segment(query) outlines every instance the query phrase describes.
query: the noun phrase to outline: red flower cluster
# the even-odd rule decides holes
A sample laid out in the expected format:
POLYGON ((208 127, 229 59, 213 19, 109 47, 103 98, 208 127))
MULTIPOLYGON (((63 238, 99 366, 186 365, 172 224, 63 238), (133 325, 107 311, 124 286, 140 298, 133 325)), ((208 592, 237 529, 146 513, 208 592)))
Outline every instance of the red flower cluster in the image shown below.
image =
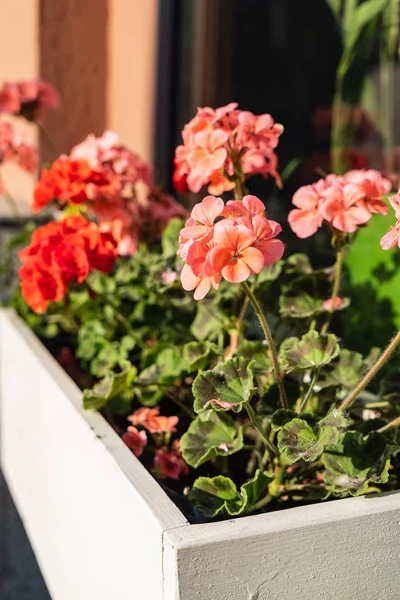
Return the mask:
POLYGON ((393 248, 397 245, 400 249, 400 189, 397 194, 390 197, 389 200, 395 212, 396 223, 394 227, 390 229, 388 233, 383 236, 380 242, 381 246, 383 250, 388 250, 393 248))
POLYGON ((293 197, 292 202, 297 208, 289 213, 288 220, 291 227, 298 237, 305 238, 314 234, 322 225, 324 221, 330 224, 334 229, 344 232, 355 232, 358 226, 367 223, 374 214, 386 215, 389 209, 381 197, 391 190, 391 182, 375 170, 351 170, 343 176, 330 175, 314 184, 299 188, 293 197))
POLYGON ((222 277, 231 282, 239 283, 245 281, 250 275, 259 273, 264 266, 271 265, 282 257, 284 250, 283 242, 274 238, 281 232, 281 225, 264 217, 264 205, 256 196, 247 195, 242 200, 227 201, 226 207, 222 199, 208 196, 193 208, 191 215, 180 234, 180 246, 178 253, 185 262, 181 275, 182 286, 186 290, 195 290, 194 297, 197 301, 204 298, 212 286, 217 289, 222 277))
POLYGON ((54 108, 59 105, 60 99, 58 94, 52 85, 41 80, 32 80, 13 83, 5 83, 3 87, 0 91, 0 113, 4 113, 24 116, 26 118, 31 121, 36 121, 42 119, 44 112, 46 108, 54 108))
MULTIPOLYGON (((22 135, 15 131, 14 127, 9 122, 1 121, 0 124, 0 164, 12 162, 16 163, 22 169, 30 173, 35 173, 37 168, 38 160, 37 151, 34 146, 27 142, 22 135)), ((0 181, 0 193, 3 191, 2 186, 0 181)))
POLYGON ((85 141, 73 148, 69 157, 64 156, 54 162, 49 171, 44 170, 36 189, 33 210, 38 211, 55 199, 63 207, 69 203, 85 204, 88 213, 96 218, 102 231, 111 233, 118 243, 118 250, 121 255, 130 255, 136 253, 139 241, 160 235, 171 217, 187 217, 186 210, 171 197, 161 193, 153 187, 151 167, 119 142, 117 134, 108 130, 100 137, 89 136, 85 141))
POLYGON ((49 169, 42 170, 40 179, 35 188, 32 209, 34 212, 38 212, 56 199, 62 207, 68 204, 80 204, 88 202, 88 193, 89 185, 98 186, 106 185, 107 181, 103 178, 101 173, 94 171, 86 160, 74 160, 66 156, 62 156, 54 161, 49 169))
POLYGON ((269 113, 257 116, 250 112, 238 110, 236 102, 215 110, 209 107, 199 108, 196 115, 184 128, 182 133, 183 145, 177 146, 175 158, 175 172, 173 178, 177 191, 185 191, 186 187, 196 193, 207 184, 209 193, 218 195, 235 187, 234 178, 241 179, 257 174, 265 176, 272 175, 280 186, 281 184, 277 169, 277 157, 274 150, 283 131, 283 126, 275 122, 269 113))
POLYGON ((72 282, 82 283, 90 271, 97 270, 108 273, 112 270, 117 253, 116 244, 112 237, 108 234, 100 232, 98 226, 81 216, 70 216, 58 222, 52 222, 37 229, 32 236, 31 244, 20 252, 19 256, 23 264, 19 272, 21 280, 21 288, 24 299, 34 312, 45 312, 50 301, 60 301, 66 293, 68 284, 72 282))

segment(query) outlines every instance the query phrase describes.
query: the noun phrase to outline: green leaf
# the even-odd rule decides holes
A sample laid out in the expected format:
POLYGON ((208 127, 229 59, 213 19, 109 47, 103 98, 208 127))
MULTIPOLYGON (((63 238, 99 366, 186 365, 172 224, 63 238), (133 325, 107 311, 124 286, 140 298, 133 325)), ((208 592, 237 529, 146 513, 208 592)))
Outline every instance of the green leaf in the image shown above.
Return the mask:
POLYGON ((338 338, 332 334, 323 335, 312 329, 299 340, 296 338, 290 338, 286 341, 280 353, 283 367, 287 372, 297 369, 314 369, 327 364, 339 354, 340 349, 338 343, 338 338))
POLYGON ((116 287, 116 283, 112 275, 99 272, 100 271, 94 271, 88 275, 87 281, 90 289, 99 294, 114 294, 116 287))
POLYGON ((299 418, 294 418, 281 429, 278 434, 278 447, 280 451, 286 458, 290 464, 302 459, 309 461, 314 461, 320 456, 323 450, 323 446, 318 442, 318 438, 312 427, 304 420, 299 418))
POLYGON ((333 13, 336 19, 339 20, 341 15, 341 11, 342 5, 343 0, 327 0, 327 2, 333 13))
POLYGON ((280 260, 264 268, 257 276, 256 283, 256 288, 266 282, 271 282, 276 280, 280 275, 282 271, 283 267, 283 262, 284 261, 280 260))
POLYGON ((120 360, 120 353, 118 348, 116 344, 106 343, 108 344, 101 348, 97 355, 92 361, 90 367, 90 373, 99 377, 104 377, 118 365, 120 360))
POLYGON ((191 326, 190 330, 192 334, 196 339, 201 341, 208 338, 215 339, 223 328, 224 320, 224 313, 218 309, 218 307, 212 302, 207 302, 203 301, 198 304, 196 316, 191 326))
POLYGON ((334 493, 339 495, 348 494, 355 496, 365 493, 371 483, 383 484, 387 482, 389 475, 388 471, 390 464, 390 448, 386 444, 384 438, 377 432, 371 432, 365 441, 362 433, 357 431, 349 431, 341 435, 340 440, 335 444, 326 448, 322 457, 322 461, 326 469, 324 479, 334 493))
POLYGON ((268 350, 266 345, 261 341, 242 340, 236 352, 236 354, 240 357, 253 361, 253 366, 254 372, 258 372, 262 371, 267 373, 272 372, 272 362, 268 355, 268 350))
POLYGON ((207 410, 202 412, 193 420, 185 434, 181 437, 180 446, 185 461, 191 466, 195 468, 217 456, 227 456, 240 450, 243 446, 243 438, 242 429, 238 427, 230 415, 223 413, 217 413, 212 410, 207 410))
POLYGON ((288 257, 285 262, 285 271, 290 274, 291 273, 308 274, 312 273, 312 267, 309 259, 307 255, 300 253, 295 253, 288 257))
POLYGON ((94 385, 92 389, 84 390, 83 397, 83 405, 85 409, 98 410, 105 406, 111 398, 114 398, 120 394, 130 392, 137 373, 137 370, 135 366, 131 366, 130 368, 118 374, 111 375, 94 385))
POLYGON ((234 358, 223 363, 220 363, 212 370, 205 371, 197 376, 193 383, 194 405, 195 412, 198 413, 208 406, 212 406, 216 410, 232 410, 239 413, 243 408, 243 404, 250 401, 257 389, 254 384, 253 370, 252 369, 253 363, 248 360, 240 358, 234 358))
POLYGON ((349 420, 343 412, 334 407, 330 411, 327 416, 320 420, 318 424, 319 427, 333 427, 339 429, 346 429, 349 425, 349 420))
POLYGON ((164 258, 171 258, 175 256, 177 251, 179 247, 179 241, 178 243, 179 234, 184 225, 184 221, 177 218, 172 218, 169 222, 163 234, 162 241, 162 254, 164 258))
POLYGON ((191 372, 203 369, 209 364, 213 357, 217 356, 219 351, 216 345, 207 341, 201 342, 188 342, 183 348, 183 356, 191 372))
POLYGON ((288 316, 294 318, 306 318, 311 317, 321 312, 321 301, 319 298, 315 298, 305 292, 294 292, 290 289, 282 294, 279 299, 279 305, 280 313, 284 316, 288 316))
POLYGON ((183 373, 187 371, 187 364, 184 356, 183 356, 181 348, 175 347, 171 347, 163 350, 159 353, 156 360, 156 364, 161 373, 162 377, 179 377, 183 373))
POLYGON ((342 349, 339 356, 339 362, 334 367, 332 371, 326 375, 325 379, 322 384, 322 387, 335 386, 339 386, 349 388, 355 387, 362 377, 363 366, 363 356, 359 353, 350 351, 346 349, 342 349))
POLYGON ((206 517, 211 518, 220 515, 238 516, 247 512, 252 507, 269 484, 274 479, 257 470, 254 478, 242 485, 239 492, 233 481, 229 478, 222 476, 218 476, 213 478, 201 477, 196 480, 189 495, 190 500, 206 517))
POLYGON ((317 460, 324 450, 325 446, 338 442, 340 432, 335 426, 321 425, 313 428, 305 419, 298 418, 294 418, 283 426, 279 431, 278 436, 278 448, 290 464, 302 459, 308 462, 317 460))
POLYGON ((288 422, 297 417, 297 413, 292 410, 281 409, 277 409, 272 416, 271 426, 274 431, 278 431, 284 427, 288 422))

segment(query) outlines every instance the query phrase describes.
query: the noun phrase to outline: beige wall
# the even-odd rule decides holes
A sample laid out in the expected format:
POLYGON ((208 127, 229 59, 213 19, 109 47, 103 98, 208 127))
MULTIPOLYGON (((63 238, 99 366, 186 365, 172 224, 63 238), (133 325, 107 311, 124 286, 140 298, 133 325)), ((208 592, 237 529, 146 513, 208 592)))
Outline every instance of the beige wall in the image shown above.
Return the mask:
POLYGON ((120 134, 122 141, 146 159, 151 161, 152 151, 154 116, 154 102, 158 4, 158 0, 109 0, 109 68, 108 91, 108 126, 120 134))
MULTIPOLYGON (((20 79, 38 78, 39 61, 38 28, 38 6, 39 0, 0 0, 0 22, 1 26, 0 47, 0 85, 7 80, 14 81, 20 79)), ((33 177, 21 172, 17 167, 11 166, 2 169, 2 177, 10 192, 18 201, 22 214, 29 213, 29 206, 34 182, 33 177)), ((15 125, 23 130, 33 141, 37 142, 37 134, 35 126, 27 124, 18 119, 15 125)), ((10 210, 4 200, 0 196, 0 218, 4 216, 10 216, 10 210)))

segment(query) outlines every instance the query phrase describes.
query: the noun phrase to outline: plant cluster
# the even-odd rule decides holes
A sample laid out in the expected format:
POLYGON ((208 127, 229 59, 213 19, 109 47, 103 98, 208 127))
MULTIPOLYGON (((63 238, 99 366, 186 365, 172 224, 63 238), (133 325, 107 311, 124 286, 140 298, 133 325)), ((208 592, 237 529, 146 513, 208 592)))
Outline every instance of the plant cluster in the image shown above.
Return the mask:
MULTIPOLYGON (((337 258, 335 266, 316 269, 305 254, 289 254, 279 236, 282 226, 266 216, 264 202, 246 191, 247 178, 257 173, 279 179, 275 149, 283 129, 268 114, 256 116, 231 104, 220 109, 202 108, 183 131, 183 145, 177 148, 175 180, 180 191, 207 188, 209 193, 187 213, 183 206, 154 188, 150 167, 108 132, 98 139, 92 136, 42 171, 33 199, 33 210, 56 207, 60 217, 34 231, 30 245, 21 251, 21 289, 11 303, 45 342, 83 389, 83 403, 87 410, 101 410, 131 450, 175 498, 177 493, 191 520, 224 518, 338 497, 351 496, 394 489, 398 486, 397 454, 400 446, 397 430, 400 420, 398 383, 386 374, 373 394, 365 389, 400 344, 398 332, 384 351, 373 348, 364 356, 347 347, 331 327, 351 302, 340 293, 345 258, 360 229, 389 211, 385 198, 391 183, 374 170, 354 170, 342 176, 329 175, 314 185, 301 188, 295 193, 288 224, 300 238, 312 235, 322 226, 329 228, 337 258), (234 197, 226 201, 217 195, 234 190, 234 197), (139 197, 138 181, 144 184, 145 195, 139 197)), ((398 194, 390 198, 398 223, 382 238, 382 249, 393 248, 400 240, 400 204, 398 194)))

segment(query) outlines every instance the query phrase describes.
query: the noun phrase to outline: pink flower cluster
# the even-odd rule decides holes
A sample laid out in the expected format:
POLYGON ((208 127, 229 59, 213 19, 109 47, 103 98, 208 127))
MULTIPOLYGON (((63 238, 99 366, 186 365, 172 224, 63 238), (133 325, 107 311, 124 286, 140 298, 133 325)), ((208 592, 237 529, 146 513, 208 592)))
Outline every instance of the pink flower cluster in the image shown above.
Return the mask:
POLYGON ((333 228, 342 232, 355 232, 359 225, 363 225, 369 221, 373 214, 387 215, 388 207, 381 197, 391 190, 391 182, 382 176, 377 170, 361 170, 351 170, 343 176, 330 175, 311 185, 304 186, 298 189, 293 197, 292 202, 297 208, 289 213, 288 220, 291 227, 298 237, 306 238, 314 234, 322 225, 324 221, 333 228))
POLYGON ((88 200, 87 211, 98 220, 101 231, 111 233, 118 243, 118 251, 120 255, 131 255, 137 252, 139 242, 160 235, 171 218, 175 217, 186 218, 187 211, 171 197, 154 188, 151 167, 136 154, 120 143, 117 133, 107 130, 101 137, 90 136, 83 142, 74 147, 69 156, 69 160, 85 162, 96 175, 98 180, 85 184, 85 196, 88 200))
POLYGON ((395 212, 396 223, 394 227, 390 229, 388 233, 383 236, 380 242, 381 248, 384 250, 388 250, 393 248, 397 245, 400 249, 400 189, 397 194, 390 197, 389 200, 395 212))
POLYGON ((187 291, 195 290, 194 297, 197 301, 204 298, 211 288, 217 289, 222 278, 235 283, 243 282, 252 274, 257 274, 266 266, 274 263, 282 257, 284 250, 283 242, 275 238, 281 231, 281 225, 264 217, 264 205, 256 196, 248 195, 241 200, 228 201, 226 206, 221 198, 208 196, 194 207, 189 218, 180 233, 178 254, 185 262, 181 275, 182 286, 187 291))
MULTIPOLYGON (((142 407, 127 418, 132 423, 122 437, 127 446, 132 450, 137 457, 141 456, 148 441, 146 431, 142 430, 138 430, 136 426, 142 427, 152 434, 159 434, 176 432, 176 426, 179 420, 177 416, 161 416, 158 408, 148 408, 142 407)), ((162 479, 170 478, 178 480, 182 475, 187 474, 189 470, 187 465, 183 459, 181 453, 179 440, 174 440, 169 449, 166 447, 158 448, 155 453, 153 471, 162 479)))
POLYGON ((5 83, 0 91, 0 113, 4 113, 24 116, 26 118, 31 121, 37 121, 42 119, 44 112, 46 108, 55 108, 59 105, 60 101, 59 95, 51 84, 41 80, 32 80, 13 83, 5 83))
POLYGON ((275 122, 269 113, 257 116, 250 112, 238 110, 237 103, 231 103, 215 110, 208 107, 198 109, 196 116, 185 126, 182 134, 183 144, 176 148, 174 182, 177 191, 184 191, 186 187, 193 192, 197 192, 207 185, 210 194, 218 195, 235 188, 235 179, 241 181, 258 173, 266 177, 271 174, 280 186, 281 183, 277 170, 277 157, 274 150, 283 131, 283 126, 275 122))
MULTIPOLYGON (((24 137, 15 130, 11 123, 3 121, 0 121, 0 164, 8 163, 12 162, 17 164, 22 169, 30 173, 35 173, 38 165, 38 157, 36 148, 24 139, 24 137)), ((3 187, 0 180, 0 193, 3 193, 3 187)))

